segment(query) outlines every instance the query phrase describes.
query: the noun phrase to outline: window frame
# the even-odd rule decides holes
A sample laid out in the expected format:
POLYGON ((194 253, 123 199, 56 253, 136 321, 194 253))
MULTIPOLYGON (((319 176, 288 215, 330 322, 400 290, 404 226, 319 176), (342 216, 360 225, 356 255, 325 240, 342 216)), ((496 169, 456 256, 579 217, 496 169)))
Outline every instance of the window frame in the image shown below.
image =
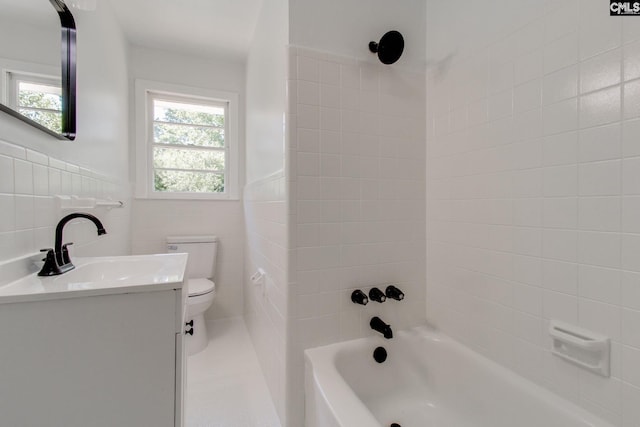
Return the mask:
POLYGON ((238 93, 198 88, 193 87, 138 79, 135 83, 136 125, 136 149, 135 164, 136 187, 135 198, 148 199, 214 200, 239 200, 239 188, 238 93), (155 191, 154 186, 153 148, 158 145, 152 142, 153 130, 153 99, 208 104, 218 106, 225 105, 225 191, 221 193, 173 192, 161 192, 155 191))

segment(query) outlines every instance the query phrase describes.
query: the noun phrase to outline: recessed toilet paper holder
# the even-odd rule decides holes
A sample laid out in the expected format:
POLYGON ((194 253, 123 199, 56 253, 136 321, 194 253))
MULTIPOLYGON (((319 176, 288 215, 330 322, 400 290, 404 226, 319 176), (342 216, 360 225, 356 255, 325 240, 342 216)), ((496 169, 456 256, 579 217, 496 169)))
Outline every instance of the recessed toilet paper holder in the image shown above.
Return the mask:
POLYGON ((569 362, 602 376, 606 377, 610 377, 610 339, 603 335, 563 322, 551 320, 550 325, 549 332, 553 340, 551 350, 553 354, 569 362))

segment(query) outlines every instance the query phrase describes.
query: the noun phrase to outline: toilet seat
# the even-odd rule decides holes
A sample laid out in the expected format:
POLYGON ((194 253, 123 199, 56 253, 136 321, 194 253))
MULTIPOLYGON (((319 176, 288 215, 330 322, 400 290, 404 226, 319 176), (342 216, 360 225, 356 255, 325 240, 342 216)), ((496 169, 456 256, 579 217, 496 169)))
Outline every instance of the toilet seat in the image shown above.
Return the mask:
POLYGON ((197 279, 189 279, 187 284, 188 290, 188 296, 193 297, 205 295, 215 291, 215 284, 211 280, 203 278, 199 278, 197 279))

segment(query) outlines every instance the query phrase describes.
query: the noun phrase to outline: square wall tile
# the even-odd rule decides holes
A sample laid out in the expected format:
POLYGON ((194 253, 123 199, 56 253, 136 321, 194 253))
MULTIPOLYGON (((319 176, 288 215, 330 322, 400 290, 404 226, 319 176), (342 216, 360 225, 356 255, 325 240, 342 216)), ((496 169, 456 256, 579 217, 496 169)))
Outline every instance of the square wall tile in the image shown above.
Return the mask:
POLYGON ((624 46, 623 51, 624 80, 631 80, 636 78, 640 78, 640 41, 638 41, 624 46))
POLYGON ((14 199, 15 201, 15 230, 26 230, 34 228, 34 217, 35 213, 34 206, 34 196, 16 195, 14 199))
POLYGON ((579 202, 578 221, 580 230, 603 231, 620 231, 621 201, 619 197, 580 197, 579 202))
POLYGON ((571 99, 546 106, 543 110, 543 127, 545 135, 551 135, 559 133, 571 131, 577 129, 578 118, 577 99, 573 98, 571 99))
POLYGON ((33 167, 31 162, 29 162, 17 159, 14 159, 14 177, 15 193, 22 194, 33 195, 34 190, 33 179, 33 167))
POLYGON ((578 133, 574 131, 575 132, 567 132, 545 137, 543 143, 543 166, 555 166, 559 165, 572 164, 577 162, 578 150, 578 133))
POLYGON ((620 184, 621 170, 621 162, 618 160, 607 161, 583 164, 579 165, 579 196, 596 196, 619 195, 621 192, 620 184))
POLYGON ((631 120, 623 122, 622 129, 622 152, 623 156, 636 156, 640 155, 640 144, 637 144, 637 141, 640 136, 640 120, 631 120))
POLYGON ((543 179, 544 195, 548 197, 564 197, 577 195, 578 189, 578 168, 574 165, 569 165, 565 166, 562 166, 546 168, 543 171, 543 179))
POLYGON ((320 77, 319 64, 316 59, 305 56, 300 56, 300 54, 297 58, 297 76, 299 80, 314 82, 320 82, 320 77))
POLYGON ((9 157, 5 156, 0 156, 0 193, 14 193, 14 168, 13 159, 9 157))
POLYGON ((15 204, 15 196, 12 194, 0 194, 0 206, 2 206, 2 209, 0 209, 0 233, 4 233, 11 232, 15 231, 15 218, 16 213, 15 204))
POLYGON ((544 58, 543 60, 545 73, 550 73, 560 69, 574 64, 578 62, 578 33, 574 32, 566 35, 545 45, 544 50, 544 58))
POLYGON ((640 399, 640 389, 629 384, 623 384, 622 389, 622 409, 623 427, 632 427, 636 424, 638 419, 640 419, 640 407, 637 403, 640 399))
POLYGON ((627 119, 640 117, 640 80, 635 80, 624 85, 624 119, 627 119))
POLYGON ((587 94, 580 97, 580 127, 582 128, 601 125, 621 120, 621 98, 619 85, 614 87, 587 94))
POLYGON ((546 75, 543 80, 542 100, 544 105, 548 105, 577 96, 578 92, 578 65, 567 67, 546 75))
POLYGON ((623 309, 622 312, 622 338, 621 336, 622 343, 636 348, 640 348, 640 311, 628 309, 623 309))
POLYGON ((621 17, 611 17, 602 6, 601 2, 589 0, 581 2, 580 13, 580 59, 583 60, 615 48, 620 45, 622 37, 622 21, 621 17))
POLYGON ((577 297, 561 293, 549 291, 545 291, 544 293, 543 308, 543 315, 545 319, 558 320, 574 324, 578 323, 578 302, 577 297))
POLYGON ((580 64, 580 93, 585 93, 602 89, 606 87, 615 85, 620 83, 621 77, 622 54, 621 49, 615 49, 588 59, 580 64))
POLYGON ((579 131, 579 162, 585 162, 614 159, 619 158, 621 154, 621 127, 619 123, 591 128, 579 131))
POLYGON ((622 192, 626 195, 631 195, 640 194, 640 157, 635 158, 627 158, 622 161, 622 192))
POLYGON ((621 301, 621 272, 617 269, 598 267, 587 265, 579 265, 579 272, 578 280, 579 296, 597 301, 614 305, 620 305, 621 301))
POLYGON ((34 195, 45 196, 49 194, 49 184, 48 180, 49 178, 49 174, 48 167, 38 164, 33 164, 33 187, 34 195))

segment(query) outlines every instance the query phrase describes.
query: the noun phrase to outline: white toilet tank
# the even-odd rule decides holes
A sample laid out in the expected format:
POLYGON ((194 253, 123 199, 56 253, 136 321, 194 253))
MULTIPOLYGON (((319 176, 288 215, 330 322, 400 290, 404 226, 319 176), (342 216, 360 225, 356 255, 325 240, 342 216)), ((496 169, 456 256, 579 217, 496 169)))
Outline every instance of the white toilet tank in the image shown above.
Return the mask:
POLYGON ((213 278, 215 273, 215 269, 218 240, 216 236, 206 235, 208 236, 171 236, 167 237, 167 253, 188 253, 188 262, 186 272, 188 278, 213 278))

